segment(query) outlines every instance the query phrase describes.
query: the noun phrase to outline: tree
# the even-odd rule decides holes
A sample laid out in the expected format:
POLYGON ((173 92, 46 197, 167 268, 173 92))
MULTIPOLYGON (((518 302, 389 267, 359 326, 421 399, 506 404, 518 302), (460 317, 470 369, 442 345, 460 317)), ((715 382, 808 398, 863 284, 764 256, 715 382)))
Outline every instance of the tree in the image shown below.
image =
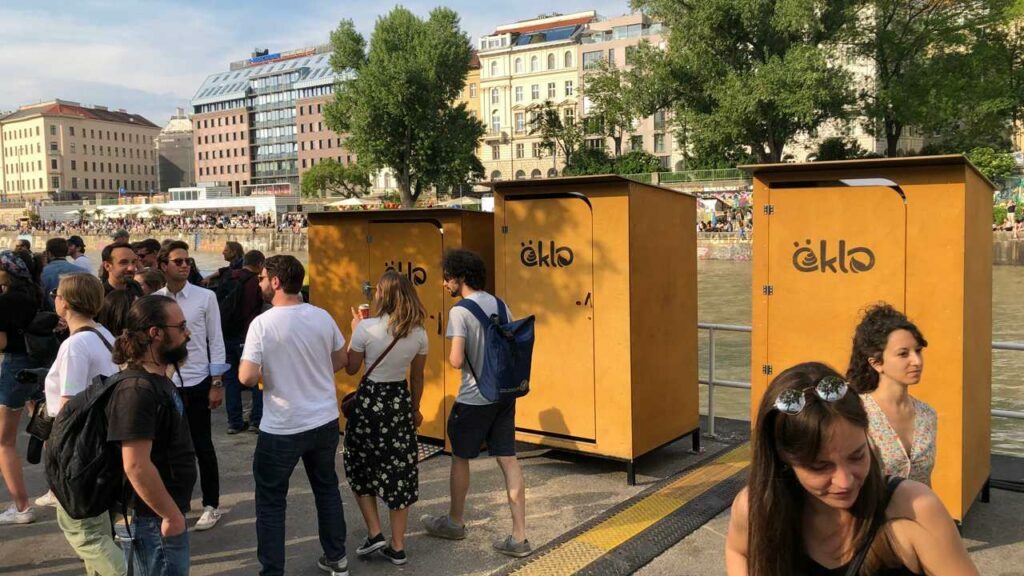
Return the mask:
POLYGON ((642 97, 647 114, 670 105, 676 107, 676 116, 687 120, 691 143, 710 149, 724 149, 737 144, 746 145, 759 162, 778 162, 783 158, 785 146, 799 133, 813 134, 825 121, 845 117, 845 107, 852 99, 849 73, 830 63, 824 45, 833 40, 852 15, 853 0, 720 0, 684 3, 677 0, 633 0, 634 7, 665 23, 669 29, 668 51, 638 50, 636 74, 655 77, 642 97))
POLYGON ((582 147, 584 139, 584 132, 579 123, 572 120, 564 119, 558 110, 551 101, 545 101, 541 103, 531 105, 526 109, 530 119, 529 124, 529 134, 541 136, 541 146, 556 155, 560 153, 567 166, 571 165, 576 155, 582 147))
POLYGON ((455 104, 464 86, 472 54, 469 36, 460 29, 458 14, 448 8, 435 8, 424 21, 405 8, 397 7, 378 20, 366 51, 366 42, 350 20, 343 20, 331 36, 333 51, 330 62, 335 71, 343 76, 336 89, 335 99, 326 107, 325 121, 332 130, 348 134, 345 146, 359 156, 359 164, 368 170, 390 167, 394 172, 403 207, 411 207, 425 188, 443 186, 467 177, 467 168, 476 169, 480 162, 471 160, 485 127, 467 112, 464 104, 455 104))
POLYGON ((855 17, 848 22, 842 39, 851 56, 871 63, 873 74, 859 93, 859 107, 869 133, 886 138, 887 156, 897 155, 899 139, 908 125, 933 129, 959 122, 980 112, 1006 107, 986 97, 984 106, 977 97, 991 87, 980 82, 988 66, 980 63, 992 60, 999 49, 982 41, 1005 19, 1007 7, 1014 0, 863 0, 855 17))
POLYGON ((614 164, 614 172, 618 174, 636 174, 656 172, 660 171, 661 167, 659 159, 651 153, 641 150, 633 150, 617 158, 614 164))
POLYGON ((585 94, 593 106, 587 116, 588 120, 595 119, 600 133, 613 139, 614 146, 614 158, 620 158, 622 150, 622 141, 626 132, 632 130, 634 122, 641 117, 635 100, 632 95, 633 89, 628 80, 629 76, 606 61, 600 61, 594 69, 584 72, 585 94))
POLYGON ((346 165, 328 157, 310 168, 302 175, 301 186, 301 192, 304 197, 325 197, 337 195, 348 197, 363 195, 369 192, 371 185, 370 173, 358 163, 346 165))
POLYGON ((823 161, 846 160, 862 158, 868 153, 859 145, 858 141, 845 137, 837 136, 824 139, 818 146, 817 150, 814 155, 814 161, 823 161))
POLYGON ((566 166, 563 174, 574 176, 606 174, 615 173, 615 160, 609 156, 607 152, 602 148, 588 148, 580 149, 573 158, 573 161, 566 166))
POLYGON ((985 147, 972 149, 966 155, 971 162, 984 176, 994 183, 1000 183, 1003 179, 1020 173, 1012 154, 1006 153, 1000 153, 990 148, 985 147))

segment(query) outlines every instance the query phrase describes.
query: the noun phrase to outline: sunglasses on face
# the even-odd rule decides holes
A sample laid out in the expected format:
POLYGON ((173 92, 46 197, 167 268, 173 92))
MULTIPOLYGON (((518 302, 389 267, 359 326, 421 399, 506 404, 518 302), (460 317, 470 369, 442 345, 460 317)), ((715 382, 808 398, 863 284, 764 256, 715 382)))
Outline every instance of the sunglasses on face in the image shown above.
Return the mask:
POLYGON ((791 389, 783 391, 776 399, 774 403, 774 409, 789 415, 797 415, 807 406, 806 393, 811 390, 823 401, 833 403, 838 401, 845 397, 849 388, 847 382, 837 376, 825 376, 816 385, 802 389, 791 389))
POLYGON ((188 260, 185 258, 177 258, 173 259, 170 259, 165 262, 170 263, 180 267, 188 264, 188 260))
POLYGON ((59 296, 60 296, 57 290, 58 289, 52 289, 48 294, 50 299, 52 300, 59 296))

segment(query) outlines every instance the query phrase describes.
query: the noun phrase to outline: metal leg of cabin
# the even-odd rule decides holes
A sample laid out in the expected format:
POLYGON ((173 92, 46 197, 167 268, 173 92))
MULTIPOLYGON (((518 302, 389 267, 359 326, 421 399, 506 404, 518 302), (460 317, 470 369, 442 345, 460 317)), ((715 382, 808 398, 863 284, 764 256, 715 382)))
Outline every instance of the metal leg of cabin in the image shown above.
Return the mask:
POLYGON ((985 482, 982 489, 981 494, 980 501, 986 504, 990 502, 990 493, 991 485, 990 487, 991 477, 988 477, 985 482))
POLYGON ((691 434, 692 448, 692 452, 698 454, 702 453, 701 440, 701 430, 699 427, 691 434))
POLYGON ((629 486, 636 486, 636 476, 635 461, 631 459, 626 462, 627 482, 629 486))

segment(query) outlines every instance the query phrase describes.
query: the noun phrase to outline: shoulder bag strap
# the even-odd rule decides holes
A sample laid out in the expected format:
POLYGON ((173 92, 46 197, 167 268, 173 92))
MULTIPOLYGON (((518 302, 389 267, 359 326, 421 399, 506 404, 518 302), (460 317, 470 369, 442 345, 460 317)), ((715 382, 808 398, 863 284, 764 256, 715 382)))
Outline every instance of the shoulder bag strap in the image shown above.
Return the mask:
POLYGON ((102 342, 107 349, 112 352, 112 344, 103 336, 101 332, 90 326, 84 326, 75 331, 75 335, 80 332, 90 332, 95 334, 102 342))
POLYGON ((873 520, 866 540, 856 555, 846 571, 846 576, 857 576, 869 553, 878 531, 885 522, 885 512, 892 497, 896 489, 903 479, 899 477, 887 477, 886 497, 882 508, 873 520))
POLYGON ((392 350, 399 340, 396 336, 389 345, 384 351, 368 369, 364 373, 362 380, 367 380, 374 369, 381 363, 391 350, 392 350))

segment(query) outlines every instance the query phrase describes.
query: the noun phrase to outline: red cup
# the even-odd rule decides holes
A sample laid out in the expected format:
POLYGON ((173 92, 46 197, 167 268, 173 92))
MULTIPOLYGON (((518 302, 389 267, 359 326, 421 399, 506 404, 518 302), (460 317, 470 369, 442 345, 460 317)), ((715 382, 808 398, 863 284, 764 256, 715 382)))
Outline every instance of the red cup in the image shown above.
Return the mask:
POLYGON ((362 319, 366 319, 370 317, 370 305, 363 303, 358 308, 358 313, 362 319))

